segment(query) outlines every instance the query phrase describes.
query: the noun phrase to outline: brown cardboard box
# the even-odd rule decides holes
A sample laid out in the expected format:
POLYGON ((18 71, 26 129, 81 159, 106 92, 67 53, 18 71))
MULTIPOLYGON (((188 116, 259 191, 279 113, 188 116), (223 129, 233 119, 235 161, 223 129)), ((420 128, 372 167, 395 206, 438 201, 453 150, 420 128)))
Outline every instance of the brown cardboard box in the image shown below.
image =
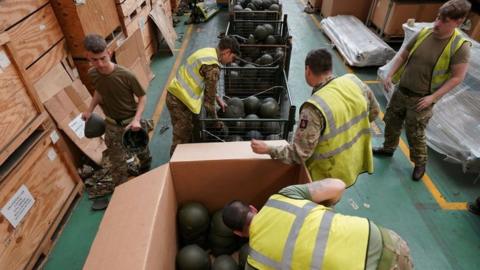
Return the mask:
POLYGON ((421 3, 409 2, 405 3, 401 2, 396 2, 389 0, 378 0, 373 12, 371 21, 375 27, 381 31, 383 28, 383 33, 385 36, 396 37, 403 37, 404 33, 402 26, 408 19, 413 18, 419 22, 430 22, 434 20, 442 3, 438 2, 426 3, 421 3))
POLYGON ((352 15, 364 22, 366 21, 370 8, 372 0, 358 0, 354 1, 348 0, 322 0, 321 12, 322 16, 326 17, 340 15, 352 15))
POLYGON ((314 10, 320 10, 322 5, 322 0, 308 0, 308 2, 310 5, 311 6, 312 6, 314 10))
MULTIPOLYGON (((189 201, 199 201, 204 203, 211 213, 221 208, 232 199, 239 199, 247 201, 260 208, 269 196, 287 185, 309 182, 309 177, 305 167, 297 165, 288 165, 272 160, 266 155, 257 155, 252 153, 248 142, 225 143, 184 144, 178 146, 170 162, 116 188, 83 269, 136 269, 175 270, 175 257, 178 247, 177 241, 176 214, 178 206, 189 201)), ((276 141, 273 143, 287 143, 284 141, 276 141)))

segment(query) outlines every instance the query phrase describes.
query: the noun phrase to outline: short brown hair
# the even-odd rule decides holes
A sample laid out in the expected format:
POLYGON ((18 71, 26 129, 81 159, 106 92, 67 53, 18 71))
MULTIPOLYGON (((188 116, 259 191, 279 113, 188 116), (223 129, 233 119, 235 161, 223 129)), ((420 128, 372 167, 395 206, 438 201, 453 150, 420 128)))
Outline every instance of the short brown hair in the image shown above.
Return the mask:
POLYGON ((316 75, 320 75, 326 72, 328 72, 332 70, 332 57, 330 53, 325 49, 317 49, 315 50, 311 50, 308 54, 305 60, 305 66, 308 66, 312 72, 316 75))
POLYGON ((107 47, 107 44, 105 40, 101 35, 95 34, 90 34, 85 37, 83 44, 84 43, 85 50, 95 53, 101 53, 105 51, 107 47))
POLYGON ((447 18, 455 20, 461 19, 466 17, 469 12, 471 7, 471 3, 466 0, 450 0, 442 5, 439 10, 439 15, 440 19, 447 18))

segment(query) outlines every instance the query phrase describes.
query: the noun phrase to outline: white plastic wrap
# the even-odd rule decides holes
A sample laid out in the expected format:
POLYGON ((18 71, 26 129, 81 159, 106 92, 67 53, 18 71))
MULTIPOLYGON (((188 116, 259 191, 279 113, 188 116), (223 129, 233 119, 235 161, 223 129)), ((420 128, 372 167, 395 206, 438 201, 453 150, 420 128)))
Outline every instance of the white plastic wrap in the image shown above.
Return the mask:
POLYGON ((328 17, 321 21, 322 29, 326 35, 330 38, 349 65, 361 67, 368 66, 378 66, 383 65, 395 55, 395 51, 381 39, 363 24, 360 20, 353 16, 345 15, 338 15, 340 16, 328 17))
MULTIPOLYGON (((471 40, 472 44, 471 55, 468 72, 464 81, 459 85, 443 97, 434 107, 434 114, 427 127, 427 143, 431 148, 440 153, 446 155, 446 160, 461 164, 464 172, 480 172, 480 43, 471 40)), ((431 23, 416 23, 412 28, 404 24, 403 27, 405 34, 405 40, 401 47, 405 45, 412 36, 426 26, 431 26, 431 23)), ((378 74, 381 79, 385 76, 390 67, 390 63, 379 69, 378 74)), ((389 101, 391 94, 384 92, 389 101)))

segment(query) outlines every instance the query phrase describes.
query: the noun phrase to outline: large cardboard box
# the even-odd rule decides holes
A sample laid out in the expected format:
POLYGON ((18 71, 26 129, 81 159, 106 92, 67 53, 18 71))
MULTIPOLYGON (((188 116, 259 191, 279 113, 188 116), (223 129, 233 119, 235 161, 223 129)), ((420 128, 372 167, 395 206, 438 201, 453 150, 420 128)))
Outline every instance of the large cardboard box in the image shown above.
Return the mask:
POLYGON ((354 1, 348 0, 323 0, 321 6, 321 12, 322 16, 327 17, 339 15, 352 15, 364 22, 366 21, 370 8, 372 0, 358 0, 354 1))
MULTIPOLYGON (((265 203, 269 196, 283 187, 293 184, 310 182, 310 178, 304 166, 294 165, 287 165, 271 159, 266 155, 257 155, 251 152, 249 142, 233 142, 229 143, 212 143, 179 145, 170 162, 116 188, 108 208, 105 214, 83 269, 136 269, 175 270, 175 257, 178 248, 177 239, 176 216, 177 208, 185 202, 196 201, 204 203, 211 213, 221 208, 233 199, 239 199, 249 202, 259 208, 265 203)), ((275 141, 275 143, 287 143, 284 141, 275 141)))

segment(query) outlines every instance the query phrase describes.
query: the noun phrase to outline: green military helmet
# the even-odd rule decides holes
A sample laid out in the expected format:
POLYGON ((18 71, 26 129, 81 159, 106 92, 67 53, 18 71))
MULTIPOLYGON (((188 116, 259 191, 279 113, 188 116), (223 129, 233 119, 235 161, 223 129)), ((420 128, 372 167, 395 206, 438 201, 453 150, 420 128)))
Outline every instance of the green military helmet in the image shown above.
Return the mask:
POLYGON ((196 245, 190 245, 183 248, 177 253, 176 260, 177 270, 209 270, 211 266, 209 257, 207 253, 203 249, 196 245))
POLYGON ((222 255, 218 257, 217 257, 214 262, 212 266, 212 270, 238 270, 238 265, 232 257, 227 255, 222 255))
POLYGON ((244 65, 243 69, 246 69, 241 71, 241 75, 243 78, 244 79, 248 81, 248 80, 252 80, 256 78, 257 72, 257 67, 252 64, 248 63, 249 64, 244 65))
POLYGON ((257 25, 254 31, 254 35, 255 39, 259 41, 263 41, 269 34, 268 30, 262 25, 257 25))
POLYGON ((221 117, 228 118, 240 118, 244 117, 244 106, 243 102, 240 98, 236 97, 231 97, 233 98, 228 99, 226 103, 227 103, 227 107, 225 108, 225 112, 222 113, 221 117))
POLYGON ((259 140, 263 139, 263 137, 262 133, 257 130, 251 130, 247 132, 245 136, 245 139, 248 140, 256 139, 259 140))
POLYGON ((249 96, 243 100, 245 111, 246 114, 253 114, 257 113, 261 103, 259 99, 255 96, 249 96))
POLYGON ((260 117, 265 118, 276 118, 278 115, 279 111, 279 107, 277 102, 269 101, 268 102, 264 102, 260 107, 259 112, 260 117))
POLYGON ((243 138, 239 135, 229 135, 231 136, 227 137, 227 141, 230 142, 234 142, 243 141, 243 138))
POLYGON ((92 113, 90 117, 86 122, 84 131, 85 137, 89 138, 93 138, 102 136, 105 132, 105 122, 103 118, 97 114, 96 113, 92 113))
POLYGON ((280 140, 282 139, 280 135, 278 134, 270 134, 272 135, 268 135, 265 139, 266 140, 280 140))
POLYGON ((273 122, 263 122, 262 125, 262 130, 263 134, 275 134, 280 132, 280 124, 279 122, 275 122, 271 121, 273 122))
POLYGON ((270 6, 268 9, 268 10, 273 11, 280 11, 280 6, 277 4, 275 3, 271 5, 270 6))
POLYGON ((256 130, 260 129, 261 125, 261 121, 255 121, 259 119, 259 117, 255 114, 250 114, 246 116, 245 119, 249 121, 246 122, 246 129, 249 130, 256 130))
POLYGON ((273 45, 277 44, 277 42, 276 38, 272 35, 268 35, 266 39, 265 40, 265 44, 269 45, 273 45))
POLYGON ((277 102, 275 98, 271 97, 267 97, 262 100, 262 104, 268 102, 277 102))
POLYGON ((242 6, 237 4, 237 6, 236 4, 233 8, 234 11, 242 11, 243 9, 243 7, 242 6))
POLYGON ((263 0, 262 3, 263 10, 264 9, 268 9, 272 3, 272 1, 270 0, 263 0))
POLYGON ((219 236, 228 237, 235 237, 235 235, 232 230, 224 224, 223 219, 223 210, 218 210, 220 211, 215 212, 211 220, 211 232, 219 236))
POLYGON ((267 32, 267 35, 273 35, 274 33, 274 28, 271 24, 265 23, 267 24, 263 24, 264 27, 267 32))
POLYGON ((233 248, 233 250, 229 253, 233 252, 238 245, 238 238, 239 237, 235 236, 226 237, 218 235, 213 232, 210 232, 208 236, 208 241, 210 245, 210 247, 215 248, 233 248))
POLYGON ((124 131, 122 138, 122 143, 124 147, 128 150, 133 152, 137 152, 146 149, 148 146, 149 138, 148 134, 146 130, 142 128, 139 128, 141 129, 135 131, 131 129, 128 129, 124 131))
POLYGON ((249 252, 250 251, 248 243, 245 243, 240 249, 238 253, 238 259, 239 269, 244 269, 246 264, 249 252))
POLYGON ((254 62, 257 64, 263 66, 267 66, 272 64, 273 62, 273 57, 269 54, 264 54, 254 62))
POLYGON ((199 234, 208 230, 208 228, 210 221, 209 214, 207 208, 203 204, 196 202, 192 202, 184 205, 179 209, 178 214, 178 222, 180 229, 180 233, 184 235, 188 235, 199 234))

